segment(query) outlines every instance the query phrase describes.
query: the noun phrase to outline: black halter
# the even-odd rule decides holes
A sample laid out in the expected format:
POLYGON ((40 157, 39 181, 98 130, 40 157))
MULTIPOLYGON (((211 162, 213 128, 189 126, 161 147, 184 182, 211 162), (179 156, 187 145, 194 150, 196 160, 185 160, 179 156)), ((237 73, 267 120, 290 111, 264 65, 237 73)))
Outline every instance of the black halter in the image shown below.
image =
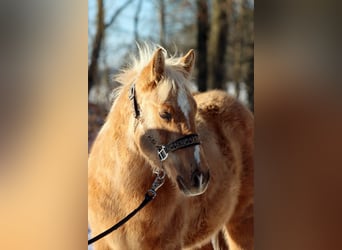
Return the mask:
POLYGON ((168 157, 168 153, 171 152, 173 152, 179 149, 185 148, 190 146, 199 145, 200 143, 199 138, 197 134, 190 134, 176 140, 164 146, 165 145, 159 146, 157 146, 158 150, 158 155, 160 160, 163 161, 168 157))
MULTIPOLYGON (((158 154, 160 161, 164 161, 168 157, 168 153, 176 151, 176 150, 200 144, 199 136, 196 134, 190 134, 182 137, 166 145, 156 145, 156 141, 148 135, 149 140, 150 138, 151 143, 155 145, 157 149, 158 154)), ((134 116, 137 120, 139 118, 141 114, 139 106, 136 98, 135 83, 133 83, 130 88, 129 94, 129 98, 132 103, 133 113, 134 111, 134 116)))
POLYGON ((130 88, 129 95, 129 99, 131 100, 133 108, 134 114, 134 116, 137 120, 140 116, 140 111, 137 101, 135 93, 135 83, 133 83, 130 88))

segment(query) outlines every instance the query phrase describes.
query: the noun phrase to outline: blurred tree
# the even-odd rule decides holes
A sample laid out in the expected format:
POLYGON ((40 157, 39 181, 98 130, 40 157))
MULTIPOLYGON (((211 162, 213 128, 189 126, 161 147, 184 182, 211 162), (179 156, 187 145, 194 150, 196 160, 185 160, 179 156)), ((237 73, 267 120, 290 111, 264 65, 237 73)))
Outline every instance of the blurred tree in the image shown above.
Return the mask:
POLYGON ((139 23, 139 15, 141 11, 143 1, 141 0, 139 0, 136 11, 134 17, 134 38, 136 42, 139 42, 138 23, 139 23))
POLYGON ((252 112, 254 112, 254 24, 254 12, 252 2, 251 0, 243 0, 242 7, 242 15, 241 13, 242 19, 242 29, 241 31, 243 39, 244 57, 242 58, 246 58, 246 76, 245 80, 247 91, 247 97, 249 106, 252 112))
POLYGON ((243 63, 243 57, 244 53, 243 44, 243 10, 241 7, 241 3, 233 0, 232 5, 232 14, 230 20, 232 29, 230 30, 232 31, 230 35, 232 37, 231 41, 231 45, 233 49, 232 58, 233 58, 232 67, 232 76, 231 76, 235 86, 235 94, 238 99, 240 95, 241 86, 240 85, 243 80, 243 69, 242 71, 243 63))
POLYGON ((249 106, 251 111, 254 112, 254 54, 252 54, 249 60, 249 64, 247 78, 246 77, 247 94, 249 106))
POLYGON ((237 98, 241 99, 251 107, 254 104, 249 102, 253 99, 249 96, 253 93, 254 86, 253 79, 249 76, 253 75, 253 69, 251 65, 251 57, 253 57, 254 50, 253 46, 254 42, 253 25, 253 17, 254 9, 252 0, 232 0, 231 14, 229 16, 229 23, 228 46, 226 58, 227 77, 227 81, 232 88, 237 98))
POLYGON ((208 79, 208 89, 225 89, 226 73, 225 54, 226 54, 228 38, 228 16, 230 12, 231 2, 230 0, 213 0, 212 9, 212 13, 208 51, 209 74, 208 79))
POLYGON ((157 36, 149 40, 153 40, 158 43, 164 47, 172 54, 177 51, 185 52, 188 50, 195 47, 196 43, 195 36, 196 38, 196 0, 155 0, 154 3, 153 1, 158 24, 158 31, 157 36))
POLYGON ((209 27, 209 21, 208 4, 207 0, 196 0, 197 6, 197 58, 196 62, 197 72, 197 85, 199 91, 205 91, 207 88, 208 71, 207 62, 207 46, 209 27))
POLYGON ((165 46, 166 36, 166 25, 165 18, 166 20, 165 7, 165 1, 163 0, 158 0, 159 19, 160 28, 159 37, 159 43, 161 46, 165 46))
POLYGON ((133 2, 133 0, 128 0, 117 9, 111 17, 109 22, 106 24, 104 20, 105 16, 104 4, 103 0, 97 0, 97 9, 98 7, 96 26, 96 33, 92 48, 90 63, 88 67, 88 94, 93 85, 97 82, 98 74, 98 61, 102 46, 105 34, 105 30, 113 24, 119 15, 129 4, 133 2))
POLYGON ((96 81, 98 68, 98 60, 104 35, 105 24, 104 23, 104 11, 103 0, 97 0, 97 9, 98 7, 96 26, 96 33, 92 48, 90 65, 88 67, 88 94, 94 83, 96 81))

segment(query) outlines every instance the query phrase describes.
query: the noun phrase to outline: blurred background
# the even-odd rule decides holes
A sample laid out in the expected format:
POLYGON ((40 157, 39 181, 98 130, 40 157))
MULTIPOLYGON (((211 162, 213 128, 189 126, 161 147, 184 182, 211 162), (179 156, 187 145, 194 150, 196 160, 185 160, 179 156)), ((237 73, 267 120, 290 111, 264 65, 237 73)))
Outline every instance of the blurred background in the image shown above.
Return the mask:
POLYGON ((236 96, 253 111, 254 107, 254 53, 254 0, 153 0, 149 1, 133 0, 112 1, 108 0, 89 0, 88 9, 88 81, 89 103, 89 138, 91 142, 95 138, 96 131, 103 122, 103 118, 106 114, 111 104, 110 95, 117 84, 112 78, 127 61, 128 55, 137 52, 137 43, 150 42, 158 44, 167 49, 170 54, 178 52, 184 54, 191 48, 195 48, 197 57, 193 80, 200 92, 210 89, 223 89, 236 96))

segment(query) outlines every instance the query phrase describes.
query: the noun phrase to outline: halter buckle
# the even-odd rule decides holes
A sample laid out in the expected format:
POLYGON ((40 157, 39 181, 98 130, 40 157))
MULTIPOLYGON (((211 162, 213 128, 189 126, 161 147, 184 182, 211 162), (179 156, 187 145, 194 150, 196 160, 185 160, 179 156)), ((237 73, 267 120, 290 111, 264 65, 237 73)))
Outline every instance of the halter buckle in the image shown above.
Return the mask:
POLYGON ((163 144, 158 150, 158 154, 160 161, 163 161, 167 159, 168 155, 167 151, 166 153, 166 148, 163 144))

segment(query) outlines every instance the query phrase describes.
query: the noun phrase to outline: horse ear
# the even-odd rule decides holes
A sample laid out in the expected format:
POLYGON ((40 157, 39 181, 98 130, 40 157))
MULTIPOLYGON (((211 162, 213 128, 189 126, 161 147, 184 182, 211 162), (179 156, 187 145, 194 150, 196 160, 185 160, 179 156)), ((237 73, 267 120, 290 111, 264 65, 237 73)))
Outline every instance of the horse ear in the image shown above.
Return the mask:
POLYGON ((195 60, 195 53, 193 49, 191 49, 185 56, 181 58, 181 62, 183 65, 184 70, 186 74, 186 77, 189 77, 191 75, 193 68, 195 60))
POLYGON ((158 48, 160 49, 157 49, 148 65, 144 68, 143 73, 145 75, 145 79, 147 80, 149 87, 155 87, 156 84, 161 80, 164 75, 165 71, 165 62, 164 51, 162 48, 158 48))

